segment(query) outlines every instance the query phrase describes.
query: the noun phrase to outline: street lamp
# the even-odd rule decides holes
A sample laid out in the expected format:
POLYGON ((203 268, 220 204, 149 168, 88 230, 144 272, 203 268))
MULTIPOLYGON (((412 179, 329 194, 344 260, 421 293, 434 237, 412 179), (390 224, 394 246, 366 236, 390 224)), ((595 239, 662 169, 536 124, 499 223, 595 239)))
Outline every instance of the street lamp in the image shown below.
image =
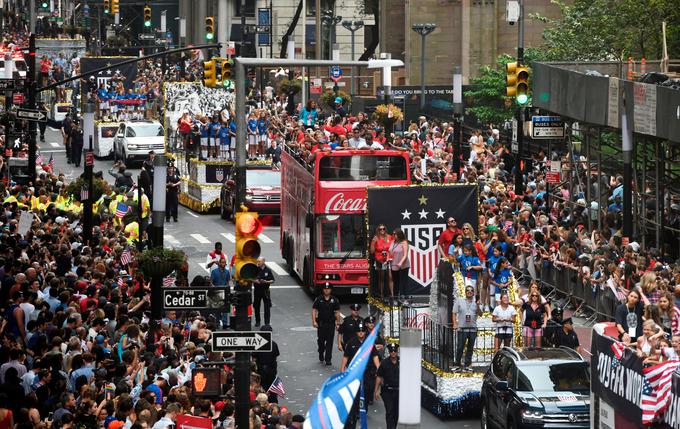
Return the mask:
MULTIPOLYGON (((351 60, 354 61, 355 59, 355 32, 362 28, 364 26, 364 22, 361 20, 342 20, 342 26, 351 32, 351 60)), ((350 87, 350 95, 353 96, 355 91, 354 66, 350 69, 352 70, 351 76, 350 87)))
POLYGON ((421 68, 420 72, 421 82, 421 100, 420 107, 422 111, 425 107, 425 40, 426 36, 433 32, 436 28, 436 24, 432 23, 426 23, 422 24, 412 24, 412 30, 421 35, 421 68))
POLYGON ((329 43, 328 58, 332 60, 332 48, 336 25, 342 21, 343 17, 341 16, 335 16, 333 10, 325 10, 322 14, 321 20, 323 24, 329 27, 329 43))

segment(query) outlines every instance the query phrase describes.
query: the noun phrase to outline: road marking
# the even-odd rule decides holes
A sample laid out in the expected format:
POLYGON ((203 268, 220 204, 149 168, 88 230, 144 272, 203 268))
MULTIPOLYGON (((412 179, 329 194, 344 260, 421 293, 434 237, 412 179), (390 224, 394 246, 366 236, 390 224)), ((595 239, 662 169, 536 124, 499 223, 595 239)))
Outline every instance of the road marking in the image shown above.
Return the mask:
POLYGON ((211 272, 210 271, 206 266, 206 263, 202 263, 198 262, 197 265, 198 265, 204 270, 207 272, 211 272))
POLYGON ((200 217, 199 216, 190 211, 186 211, 186 213, 196 218, 200 217))
POLYGON ((264 234, 262 233, 257 237, 264 243, 270 244, 268 243, 274 243, 274 241, 270 238, 264 234))
POLYGON ((207 238, 200 234, 190 234, 190 236, 202 244, 208 244, 211 242, 207 238))
POLYGON ((278 263, 269 261, 271 262, 266 262, 266 264, 275 274, 280 275, 288 275, 288 272, 281 266, 278 263))
POLYGON ((235 243, 236 241, 235 237, 233 234, 229 233, 221 233, 222 236, 232 243, 235 243))
POLYGON ((164 238, 165 240, 174 245, 179 245, 180 243, 181 242, 172 236, 173 235, 166 234, 165 233, 164 238))
POLYGON ((272 285, 271 284, 270 289, 296 289, 301 287, 297 285, 296 285, 272 285))
POLYGON ((64 149, 58 149, 56 150, 42 150, 39 152, 44 153, 64 153, 67 151, 64 149))
POLYGON ((50 142, 50 145, 53 147, 58 147, 60 146, 59 143, 55 142, 50 142))

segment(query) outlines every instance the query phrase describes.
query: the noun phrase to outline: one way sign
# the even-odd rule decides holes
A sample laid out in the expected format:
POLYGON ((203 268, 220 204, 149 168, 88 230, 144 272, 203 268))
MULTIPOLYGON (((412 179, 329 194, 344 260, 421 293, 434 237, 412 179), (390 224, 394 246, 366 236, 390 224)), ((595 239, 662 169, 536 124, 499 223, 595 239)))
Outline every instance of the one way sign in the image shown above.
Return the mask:
POLYGON ((213 334, 213 351, 224 352, 265 352, 272 351, 272 343, 271 332, 253 331, 242 331, 238 332, 224 331, 215 331, 213 334))
POLYGON ((42 110, 36 110, 20 108, 16 110, 16 115, 17 119, 29 120, 30 121, 47 122, 47 112, 42 110))

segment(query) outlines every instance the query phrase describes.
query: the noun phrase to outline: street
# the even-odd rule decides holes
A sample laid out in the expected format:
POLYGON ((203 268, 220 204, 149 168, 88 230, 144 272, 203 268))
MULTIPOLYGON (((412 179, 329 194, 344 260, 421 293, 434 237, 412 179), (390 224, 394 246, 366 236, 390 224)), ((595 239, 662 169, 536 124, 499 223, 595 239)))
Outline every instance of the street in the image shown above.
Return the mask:
MULTIPOLYGON (((274 338, 281 352, 278 369, 286 389, 286 397, 279 401, 295 413, 305 414, 323 381, 339 370, 342 356, 334 346, 333 365, 329 367, 319 363, 317 358, 315 329, 311 325, 311 309, 313 298, 300 288, 297 279, 288 275, 279 250, 279 227, 267 225, 260 236, 263 256, 276 277, 276 281, 271 287, 272 305, 271 314, 274 338)), ((198 275, 208 275, 205 265, 207 254, 213 249, 215 241, 221 241, 229 258, 234 251, 234 227, 233 222, 222 220, 218 214, 198 214, 180 205, 178 222, 165 223, 164 229, 164 246, 180 248, 188 255, 190 261, 189 280, 198 275)), ((41 151, 47 160, 54 155, 56 171, 62 170, 68 179, 75 179, 82 171, 66 163, 65 152, 59 132, 48 128, 45 142, 40 144, 41 151)), ((379 401, 374 403, 368 414, 368 425, 372 428, 385 427, 384 410, 383 404, 379 401)), ((422 416, 422 427, 433 428, 451 427, 452 421, 444 421, 424 410, 422 416)), ((96 159, 94 171, 102 171, 106 179, 113 184, 113 178, 107 173, 114 161, 96 159)), ((476 427, 479 420, 454 420, 458 428, 476 427)), ((355 301, 343 299, 341 308, 342 314, 349 314, 348 304, 355 301)), ((131 171, 135 180, 140 169, 137 163, 131 171)), ((363 317, 369 314, 364 303, 360 312, 363 317)))

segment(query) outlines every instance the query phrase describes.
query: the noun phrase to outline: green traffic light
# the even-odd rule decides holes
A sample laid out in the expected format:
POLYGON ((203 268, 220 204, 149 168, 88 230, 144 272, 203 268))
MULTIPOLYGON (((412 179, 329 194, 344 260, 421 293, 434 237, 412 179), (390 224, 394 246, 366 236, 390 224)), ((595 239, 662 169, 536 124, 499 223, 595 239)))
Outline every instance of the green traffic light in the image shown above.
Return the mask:
POLYGON ((44 8, 48 8, 49 6, 48 2, 42 2, 42 6, 40 7, 44 8))
POLYGON ((150 22, 152 21, 145 21, 144 24, 145 27, 150 27, 152 23, 150 22))
POLYGON ((214 37, 213 33, 207 33, 205 37, 206 37, 207 40, 213 40, 214 37))
POLYGON ((527 103, 528 101, 528 95, 526 94, 520 94, 516 97, 518 104, 523 105, 527 103))
POLYGON ((109 14, 109 9, 104 9, 104 14, 109 14))

